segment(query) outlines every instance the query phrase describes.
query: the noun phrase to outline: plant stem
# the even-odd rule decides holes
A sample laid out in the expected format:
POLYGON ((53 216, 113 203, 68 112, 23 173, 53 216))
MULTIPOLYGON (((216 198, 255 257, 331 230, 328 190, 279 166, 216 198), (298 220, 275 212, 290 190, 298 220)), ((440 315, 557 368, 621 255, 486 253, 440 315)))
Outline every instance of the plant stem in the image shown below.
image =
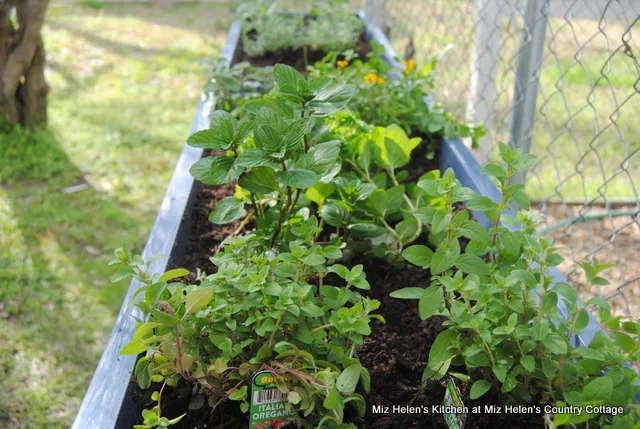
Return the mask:
POLYGON ((312 333, 316 332, 322 329, 328 328, 333 326, 333 324, 327 324, 320 326, 313 329, 311 332, 312 333))
POLYGON ((165 379, 159 392, 158 404, 157 409, 157 416, 160 417, 161 417, 161 403, 163 392, 165 388, 166 384, 166 379, 165 379))

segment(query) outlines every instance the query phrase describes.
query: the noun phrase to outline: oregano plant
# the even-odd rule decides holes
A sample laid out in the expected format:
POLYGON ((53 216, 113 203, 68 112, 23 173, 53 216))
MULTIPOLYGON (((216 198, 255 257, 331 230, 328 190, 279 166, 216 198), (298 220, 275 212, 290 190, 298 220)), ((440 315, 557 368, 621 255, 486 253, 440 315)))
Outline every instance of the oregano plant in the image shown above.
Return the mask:
POLYGON ((180 269, 169 271, 160 276, 148 276, 146 266, 140 258, 120 248, 113 263, 121 267, 120 276, 133 275, 143 282, 134 302, 143 314, 132 340, 122 350, 123 354, 143 355, 137 362, 134 374, 141 389, 155 388, 152 398, 158 405, 143 412, 144 428, 161 427, 177 422, 180 417, 170 420, 161 413, 162 396, 166 389, 185 382, 193 386, 189 409, 198 409, 206 404, 215 409, 222 401, 236 401, 243 413, 249 410, 249 390, 252 377, 258 371, 270 371, 277 381, 278 388, 287 399, 287 407, 295 413, 302 427, 343 427, 345 406, 353 406, 356 413, 363 415, 365 410, 364 398, 355 391, 359 385, 365 393, 369 388, 369 372, 358 362, 357 351, 365 336, 371 334, 370 321, 382 317, 374 313, 381 303, 359 295, 357 289, 370 289, 361 265, 350 268, 327 262, 341 259, 342 253, 338 247, 314 245, 312 239, 317 219, 311 217, 306 220, 310 225, 295 229, 298 238, 287 243, 288 248, 280 252, 262 250, 260 238, 253 234, 231 237, 222 242, 222 249, 212 259, 218 271, 203 278, 199 284, 186 284, 175 279, 188 273, 180 269), (329 273, 334 273, 346 282, 346 286, 333 286, 324 280, 329 273))
MULTIPOLYGON (((536 162, 534 157, 500 144, 502 162, 487 165, 482 172, 495 178, 501 193, 500 201, 496 202, 462 186, 449 169, 439 179, 419 181, 418 185, 430 196, 441 199, 442 205, 424 208, 420 219, 430 230, 430 240, 436 252, 425 246, 411 246, 403 252, 404 258, 414 264, 431 270, 432 280, 426 287, 404 288, 391 294, 397 298, 418 300, 421 319, 443 315, 445 330, 439 334, 431 348, 423 380, 440 379, 447 373, 471 384, 470 399, 479 398, 491 390, 501 393, 505 400, 510 403, 582 407, 583 413, 559 413, 546 416, 547 427, 578 424, 589 421, 589 427, 616 428, 632 428, 640 421, 636 412, 615 413, 615 406, 630 406, 639 390, 637 373, 631 367, 640 357, 638 337, 640 323, 612 316, 607 300, 592 298, 583 303, 575 289, 565 283, 557 283, 550 269, 563 261, 551 239, 538 236, 535 227, 542 219, 527 211, 507 212, 513 202, 527 209, 529 204, 522 185, 509 183, 515 172, 524 171, 536 162), (588 345, 578 344, 576 339, 590 323, 589 310, 592 306, 598 308, 600 328, 588 345), (468 210, 457 210, 455 203, 468 201, 467 208, 484 213, 494 224, 489 231, 470 218, 468 210)), ((595 286, 609 284, 598 274, 611 266, 594 261, 583 264, 589 282, 595 286)))

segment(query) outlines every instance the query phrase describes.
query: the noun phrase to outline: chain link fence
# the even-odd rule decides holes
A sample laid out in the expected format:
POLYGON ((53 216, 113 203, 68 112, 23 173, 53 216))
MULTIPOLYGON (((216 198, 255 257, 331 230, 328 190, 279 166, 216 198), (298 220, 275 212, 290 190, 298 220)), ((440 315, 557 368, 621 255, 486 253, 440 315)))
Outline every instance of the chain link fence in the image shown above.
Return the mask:
POLYGON ((412 55, 420 64, 450 47, 438 64, 435 97, 460 117, 485 122, 488 133, 475 154, 481 163, 495 158, 497 141, 503 141, 539 156, 539 164, 522 179, 534 201, 533 209, 545 215, 547 220, 541 227, 541 233, 553 235, 563 247, 566 260, 560 268, 568 279, 587 296, 599 296, 610 300, 614 312, 623 316, 638 315, 640 311, 640 105, 640 0, 364 0, 364 9, 389 35, 399 56, 412 55), (587 290, 585 277, 577 262, 593 258, 616 265, 604 273, 611 281, 610 286, 587 290))

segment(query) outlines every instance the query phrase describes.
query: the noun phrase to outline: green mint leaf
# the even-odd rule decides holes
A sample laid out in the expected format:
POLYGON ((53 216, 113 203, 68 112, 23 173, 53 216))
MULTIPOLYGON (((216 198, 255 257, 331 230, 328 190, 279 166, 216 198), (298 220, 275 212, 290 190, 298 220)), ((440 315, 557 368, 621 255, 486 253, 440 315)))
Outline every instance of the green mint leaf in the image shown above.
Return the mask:
POLYGON ((209 221, 216 224, 226 224, 234 221, 246 215, 246 212, 243 203, 235 198, 230 196, 223 199, 217 204, 214 210, 209 217, 209 221))
POLYGON ((279 190, 279 186, 276 180, 276 172, 269 167, 258 167, 253 169, 249 172, 241 176, 238 182, 239 186, 254 194, 263 195, 279 190))
POLYGON ((276 178, 281 184, 295 188, 304 189, 308 188, 312 186, 317 182, 318 176, 312 171, 301 169, 291 169, 284 171, 280 171, 276 174, 276 178))

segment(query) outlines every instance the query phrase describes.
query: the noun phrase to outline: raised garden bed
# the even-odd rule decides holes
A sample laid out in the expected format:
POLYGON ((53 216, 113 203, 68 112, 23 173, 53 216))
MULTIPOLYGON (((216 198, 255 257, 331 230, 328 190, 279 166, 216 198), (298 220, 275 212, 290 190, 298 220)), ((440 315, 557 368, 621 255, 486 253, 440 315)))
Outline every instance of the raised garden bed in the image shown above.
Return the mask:
MULTIPOLYGON (((362 263, 372 290, 361 294, 381 301, 382 305, 378 312, 386 317, 387 324, 373 323, 373 333, 366 338, 357 356, 371 374, 371 391, 364 394, 368 410, 363 418, 347 412, 344 419, 362 429, 446 427, 443 415, 420 412, 377 414, 371 411, 373 406, 428 407, 442 404, 445 391, 444 383, 433 382, 423 386, 420 380, 428 359, 430 348, 437 336, 444 328, 437 317, 421 321, 415 302, 390 298, 390 293, 407 286, 427 286, 431 278, 430 271, 410 265, 400 270, 395 266, 380 260, 357 255, 350 265, 362 263)), ((202 157, 203 150, 185 146, 143 255, 147 259, 157 254, 169 255, 168 259, 157 260, 150 270, 158 273, 173 267, 183 267, 190 270, 192 283, 197 269, 210 273, 214 268, 208 258, 218 250, 219 243, 239 228, 239 222, 213 226, 208 219, 210 213, 221 199, 234 194, 233 184, 214 187, 195 183, 188 171, 190 166, 202 157)), ((149 400, 130 379, 137 357, 120 355, 118 351, 133 338, 136 323, 133 317, 141 317, 136 308, 127 305, 142 283, 133 280, 114 329, 73 427, 77 428, 124 429, 139 423, 140 412, 149 400)), ((443 171, 452 167, 462 185, 494 200, 499 200, 500 195, 490 180, 480 174, 480 168, 460 140, 443 139, 438 157, 429 164, 425 159, 424 152, 416 151, 408 168, 411 176, 419 176, 438 167, 443 171)), ((213 413, 206 407, 191 413, 174 427, 240 428, 248 425, 247 415, 240 412, 237 403, 225 401, 213 413)), ((544 428, 542 413, 502 414, 472 413, 467 416, 465 428, 482 428, 498 425, 508 428, 544 428)), ((173 417, 182 414, 189 404, 189 390, 180 386, 164 398, 163 412, 173 417)), ((238 24, 232 24, 223 53, 225 67, 231 65, 244 57, 239 44, 240 30, 238 24)), ((207 119, 216 101, 203 98, 191 133, 207 128, 207 119)), ((367 39, 374 39, 385 48, 387 61, 396 64, 392 49, 380 30, 367 24, 367 39)), ((497 394, 483 396, 476 400, 470 400, 468 386, 462 390, 463 401, 469 407, 500 403, 497 394)), ((474 212, 474 216, 489 229, 490 223, 482 212, 474 212)), ((593 337, 595 321, 590 317, 586 332, 593 337)), ((272 65, 288 57, 279 54, 271 59, 272 65)), ((574 335, 576 343, 589 343, 584 338, 574 335)), ((419 239, 415 244, 427 245, 426 239, 419 239)), ((258 63, 265 66, 269 61, 262 57, 258 63)))

